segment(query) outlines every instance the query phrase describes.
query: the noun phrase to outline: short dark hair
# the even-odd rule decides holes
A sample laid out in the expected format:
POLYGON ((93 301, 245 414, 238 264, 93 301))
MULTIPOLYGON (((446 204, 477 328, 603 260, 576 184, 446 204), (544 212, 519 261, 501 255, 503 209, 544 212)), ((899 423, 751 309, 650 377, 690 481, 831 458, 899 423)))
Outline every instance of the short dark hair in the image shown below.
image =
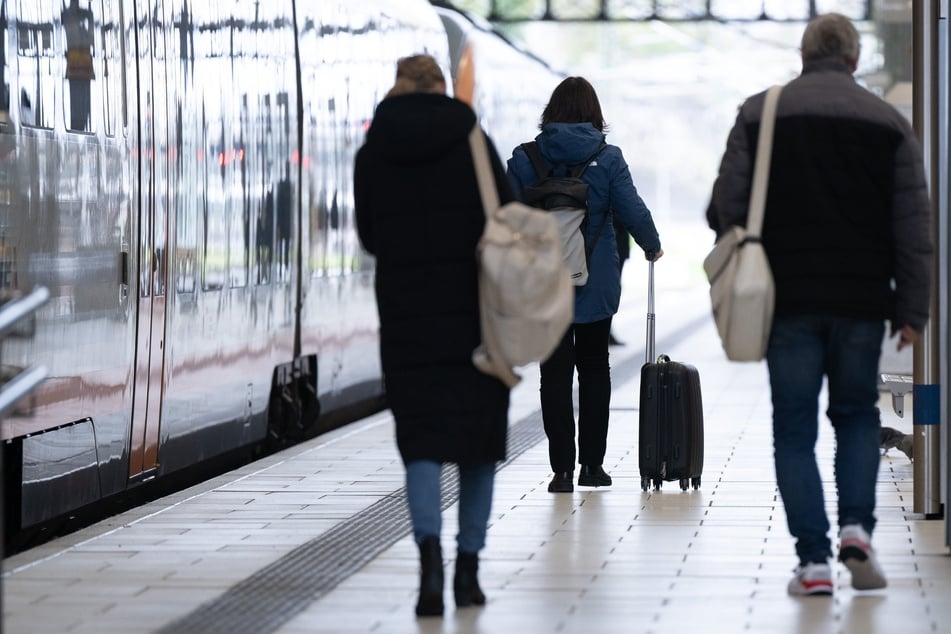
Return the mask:
POLYGON ((543 111, 539 127, 543 128, 547 123, 574 123, 589 122, 598 130, 602 132, 607 128, 596 92, 592 85, 584 78, 573 76, 565 79, 555 88, 548 103, 543 111))

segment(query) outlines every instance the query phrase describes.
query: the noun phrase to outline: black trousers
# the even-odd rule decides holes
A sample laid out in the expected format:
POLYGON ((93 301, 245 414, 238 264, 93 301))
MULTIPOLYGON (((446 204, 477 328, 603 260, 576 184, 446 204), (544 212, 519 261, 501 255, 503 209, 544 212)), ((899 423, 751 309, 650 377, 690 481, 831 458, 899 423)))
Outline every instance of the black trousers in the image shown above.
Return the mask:
POLYGON ((551 468, 555 473, 575 470, 576 455, 581 465, 597 466, 602 465, 605 453, 610 407, 611 386, 608 348, 611 324, 611 318, 596 322, 572 325, 550 358, 541 364, 540 385, 542 412, 544 428, 549 441, 549 453, 551 468), (573 385, 575 368, 578 373, 579 391, 578 450, 576 454, 573 385))

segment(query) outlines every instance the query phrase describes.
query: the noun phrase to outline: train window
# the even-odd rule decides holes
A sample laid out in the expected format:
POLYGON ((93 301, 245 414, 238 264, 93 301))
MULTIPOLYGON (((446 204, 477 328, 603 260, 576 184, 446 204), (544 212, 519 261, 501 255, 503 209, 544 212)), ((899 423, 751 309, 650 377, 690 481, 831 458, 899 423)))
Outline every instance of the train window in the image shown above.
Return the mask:
POLYGON ((232 149, 232 173, 233 185, 229 193, 229 206, 231 211, 228 224, 229 238, 228 250, 229 254, 229 282, 231 287, 242 287, 247 286, 248 278, 250 223, 250 200, 244 196, 244 186, 237 182, 239 176, 237 172, 245 170, 242 164, 245 160, 245 152, 243 147, 238 146, 232 149))
POLYGON ((248 94, 242 94, 240 100, 240 108, 237 119, 238 129, 234 131, 236 137, 226 155, 232 185, 229 192, 232 211, 229 224, 229 282, 232 287, 243 287, 247 285, 249 274, 248 270, 250 251, 251 221, 251 203, 248 178, 249 157, 246 150, 246 145, 252 133, 248 107, 248 94))
MULTIPOLYGON (((542 18, 545 14, 546 7, 550 0, 524 0, 517 3, 507 3, 507 6, 503 9, 506 18, 512 18, 535 19, 542 18)), ((467 9, 473 5, 485 4, 484 0, 481 2, 477 0, 471 0, 466 3, 460 2, 456 4, 461 8, 467 9)), ((481 15, 488 15, 489 11, 485 10, 481 15)), ((491 6, 494 8, 497 3, 492 1, 491 6)))
MULTIPOLYGON (((291 108, 294 103, 287 92, 282 91, 275 96, 276 106, 272 123, 272 133, 276 135, 275 144, 275 156, 284 158, 275 162, 275 169, 279 171, 275 212, 275 223, 272 244, 272 252, 277 268, 276 279, 281 282, 287 282, 290 278, 292 213, 293 197, 291 181, 292 157, 291 148, 294 142, 291 131, 292 127, 291 123, 292 119, 291 108)), ((286 63, 281 59, 280 64, 286 63)), ((287 69, 281 67, 282 72, 287 69)))
MULTIPOLYGON (((214 197, 210 191, 204 201, 204 235, 202 265, 202 281, 204 290, 218 290, 224 287, 227 258, 227 243, 225 239, 226 227, 226 219, 224 211, 224 201, 220 199, 218 191, 214 197)), ((207 184, 210 189, 213 181, 217 180, 213 173, 207 184)))
POLYGON ((217 153, 213 147, 206 152, 206 157, 203 182, 198 186, 203 190, 202 201, 203 228, 202 243, 203 251, 201 260, 202 268, 202 289, 207 290, 221 290, 225 285, 227 262, 227 234, 225 193, 222 186, 222 178, 218 170, 217 153))
POLYGON ((69 4, 63 7, 61 15, 66 63, 63 105, 68 130, 92 132, 92 95, 93 81, 96 77, 94 66, 95 44, 95 19, 89 1, 69 0, 69 4))
POLYGON ((197 207, 198 201, 194 198, 183 195, 178 206, 178 211, 176 227, 176 260, 175 267, 176 281, 175 285, 177 293, 193 293, 195 289, 195 272, 197 255, 198 233, 198 218, 197 207))
POLYGON ((274 162, 273 129, 271 122, 272 110, 272 102, 270 94, 263 94, 259 104, 259 122, 256 132, 259 139, 254 154, 259 155, 259 159, 263 191, 259 191, 258 198, 252 211, 254 215, 254 230, 253 278, 256 285, 270 284, 273 251, 275 215, 275 194, 269 171, 274 162))
POLYGON ((124 103, 121 78, 124 71, 120 51, 121 24, 116 0, 102 0, 101 6, 102 18, 101 28, 102 34, 102 76, 100 80, 103 106, 103 126, 105 133, 109 136, 115 136, 118 115, 120 104, 124 103))
POLYGON ((598 0, 551 0, 550 5, 553 15, 560 19, 590 19, 598 17, 600 14, 602 1, 598 0))
POLYGON ((196 267, 198 258, 199 212, 203 199, 200 193, 200 184, 202 180, 202 157, 200 136, 195 132, 199 119, 191 117, 186 118, 186 110, 180 103, 177 108, 174 126, 176 138, 177 185, 173 187, 177 200, 176 207, 175 272, 176 277, 175 286, 177 293, 194 293, 196 286, 196 267))
POLYGON ((456 0, 452 3, 461 10, 469 11, 482 16, 488 16, 491 12, 491 10, 495 4, 495 0, 456 0))
POLYGON ((718 19, 756 20, 765 15, 774 20, 807 20, 809 15, 809 0, 755 0, 745 0, 741 2, 734 0, 713 0, 710 6, 711 14, 718 19))
POLYGON ((249 275, 248 271, 250 230, 250 202, 245 200, 241 178, 242 163, 245 159, 243 147, 238 143, 225 143, 225 124, 221 121, 208 121, 209 137, 218 139, 218 143, 211 143, 207 155, 210 160, 206 161, 206 202, 204 208, 204 225, 202 269, 203 288, 207 290, 246 286, 249 275))
MULTIPOLYGON (((177 201, 175 205, 176 223, 174 275, 176 291, 181 294, 193 294, 196 288, 200 230, 199 211, 203 206, 202 186, 205 154, 199 129, 200 121, 198 113, 201 96, 195 91, 190 90, 179 93, 173 98, 174 122, 168 127, 174 150, 174 157, 170 177, 177 201)), ((179 60, 166 65, 170 85, 180 88, 184 83, 183 73, 188 73, 194 47, 194 25, 187 0, 174 0, 172 4, 172 23, 174 28, 167 40, 169 60, 179 60)))
MULTIPOLYGON (((654 13, 655 8, 653 0, 607 0, 607 10, 608 14, 611 18, 622 17, 633 20, 644 19, 651 17, 654 13)), ((711 0, 714 4, 719 0, 711 0)), ((729 0, 735 3, 736 0, 729 0)))
POLYGON ((53 128, 55 114, 54 97, 54 69, 60 66, 55 53, 53 39, 53 17, 50 3, 39 3, 34 0, 20 0, 17 27, 17 53, 18 75, 23 78, 29 78, 21 84, 21 89, 18 97, 20 119, 23 125, 48 128, 53 128))
MULTIPOLYGON (((837 12, 846 16, 853 20, 863 20, 871 10, 869 0, 816 0, 816 13, 821 14, 832 12, 837 12)), ((907 0, 903 2, 879 2, 875 5, 891 5, 887 6, 876 7, 875 13, 879 20, 888 9, 911 11, 912 1, 907 0)))
MULTIPOLYGON (((178 183, 175 189, 177 197, 176 212, 176 260, 175 264, 176 284, 176 291, 180 293, 193 293, 196 286, 196 266, 198 259, 199 235, 199 211, 202 207, 205 199, 200 190, 203 179, 200 147, 195 140, 183 135, 178 156, 180 168, 178 176, 178 183)), ((182 114, 180 109, 178 115, 180 125, 182 114)))

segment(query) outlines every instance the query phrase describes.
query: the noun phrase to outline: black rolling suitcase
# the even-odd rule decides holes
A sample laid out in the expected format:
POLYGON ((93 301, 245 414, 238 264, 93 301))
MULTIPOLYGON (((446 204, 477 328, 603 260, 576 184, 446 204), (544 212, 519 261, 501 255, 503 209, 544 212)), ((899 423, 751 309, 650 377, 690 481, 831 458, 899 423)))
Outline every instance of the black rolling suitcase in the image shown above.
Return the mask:
POLYGON ((666 355, 660 355, 654 362, 654 290, 653 261, 649 270, 646 360, 641 372, 639 419, 639 464, 642 491, 647 491, 652 486, 659 491, 663 481, 679 481, 682 491, 691 486, 696 490, 700 486, 703 461, 703 415, 699 374, 696 368, 690 365, 673 361, 666 355))

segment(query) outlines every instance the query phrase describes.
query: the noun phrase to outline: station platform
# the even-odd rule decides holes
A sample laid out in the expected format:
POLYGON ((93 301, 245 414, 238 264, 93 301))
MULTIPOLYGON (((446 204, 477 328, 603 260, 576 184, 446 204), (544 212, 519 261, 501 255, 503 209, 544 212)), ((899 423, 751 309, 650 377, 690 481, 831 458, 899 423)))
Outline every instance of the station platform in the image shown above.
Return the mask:
MULTIPOLYGON (((487 545, 481 554, 480 581, 489 601, 483 607, 454 608, 451 590, 456 524, 455 469, 445 469, 443 545, 448 580, 444 618, 415 618, 419 560, 405 507, 403 468, 395 447, 392 416, 385 411, 207 482, 3 561, 3 631, 9 633, 229 632, 330 633, 522 632, 683 634, 689 632, 862 633, 951 631, 951 559, 944 544, 944 521, 915 517, 912 506, 912 463, 895 449, 882 457, 878 491, 878 524, 873 541, 890 585, 881 591, 856 592, 844 567, 838 563, 833 597, 790 598, 785 589, 797 561, 773 473, 769 394, 765 364, 730 364, 722 354, 708 310, 705 281, 694 265, 680 271, 658 264, 657 351, 699 367, 703 391, 706 439, 704 472, 700 489, 682 492, 676 482, 642 493, 637 462, 638 382, 644 351, 644 263, 631 261, 625 271, 624 302, 614 330, 627 344, 612 349, 612 416, 605 467, 615 481, 607 488, 576 487, 572 494, 547 493, 550 471, 539 409, 537 368, 528 367, 512 396, 508 461, 499 465, 487 545)), ((835 526, 832 429, 824 420, 818 448, 831 520, 835 526)), ((912 423, 893 414, 888 395, 882 394, 882 423, 908 432, 912 423)))

